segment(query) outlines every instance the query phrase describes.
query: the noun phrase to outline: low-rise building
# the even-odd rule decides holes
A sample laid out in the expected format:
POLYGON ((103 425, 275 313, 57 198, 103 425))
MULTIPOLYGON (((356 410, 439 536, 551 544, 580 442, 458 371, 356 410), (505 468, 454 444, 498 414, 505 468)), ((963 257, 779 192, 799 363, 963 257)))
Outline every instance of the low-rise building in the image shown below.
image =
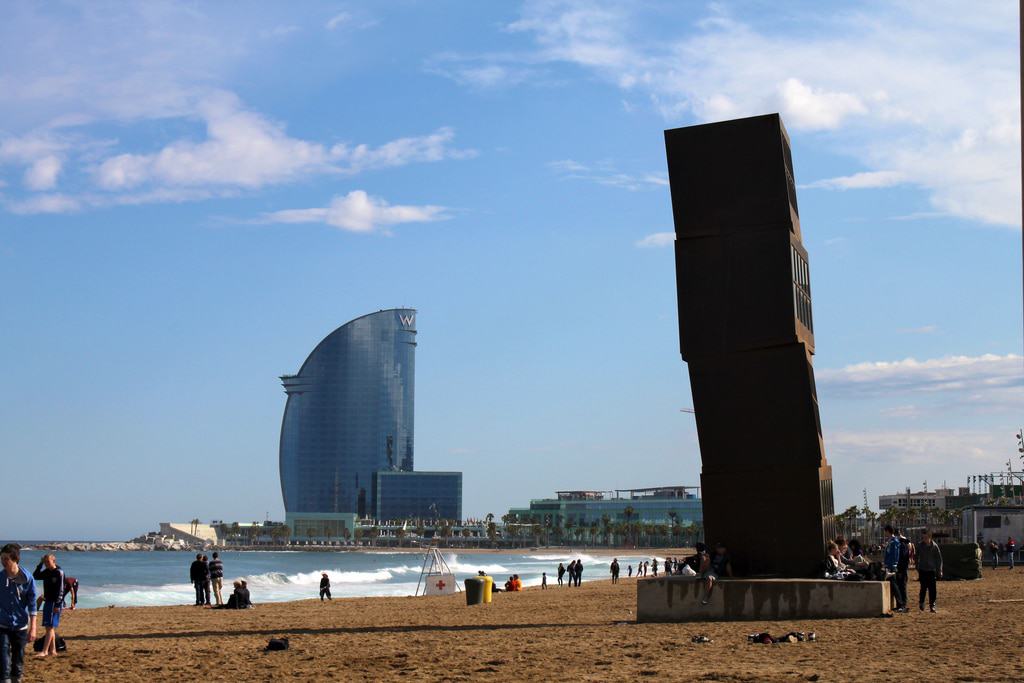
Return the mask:
POLYGON ((983 548, 990 540, 1004 545, 1011 536, 1019 545, 1024 537, 1024 506, 1014 505, 976 505, 963 509, 961 521, 961 541, 965 543, 978 542, 983 548))
POLYGON ((701 501, 697 493, 699 487, 683 486, 664 486, 649 488, 608 491, 585 490, 559 491, 554 498, 531 500, 528 507, 509 509, 509 516, 518 523, 535 523, 557 527, 575 526, 580 527, 603 523, 606 517, 612 524, 633 523, 688 527, 695 524, 702 525, 703 518, 701 501))
POLYGON ((893 509, 909 509, 913 510, 932 509, 955 509, 961 507, 969 502, 975 502, 971 497, 969 487, 960 487, 956 490, 950 488, 943 487, 930 491, 925 490, 914 492, 907 490, 892 494, 879 495, 879 509, 883 511, 893 509))

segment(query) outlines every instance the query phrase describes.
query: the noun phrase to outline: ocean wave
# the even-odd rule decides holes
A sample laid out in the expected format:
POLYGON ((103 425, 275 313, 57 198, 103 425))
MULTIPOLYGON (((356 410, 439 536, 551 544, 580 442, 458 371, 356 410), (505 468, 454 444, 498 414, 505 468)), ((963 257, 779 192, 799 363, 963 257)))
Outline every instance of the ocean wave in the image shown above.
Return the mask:
POLYGON ((581 560, 585 565, 602 564, 606 562, 610 562, 610 559, 603 557, 596 557, 591 555, 580 553, 569 553, 560 555, 555 554, 543 555, 533 555, 525 556, 530 559, 539 561, 558 562, 566 563, 576 560, 581 560))
MULTIPOLYGON (((488 574, 509 574, 516 572, 500 564, 470 563, 472 564, 463 563, 459 561, 459 556, 455 554, 443 556, 448 566, 454 574, 466 574, 474 576, 481 570, 488 574)), ((475 557, 485 557, 481 555, 475 557)))
POLYGON ((285 585, 308 586, 318 586, 325 571, 333 584, 357 584, 387 582, 396 577, 420 571, 419 567, 401 566, 395 566, 375 570, 355 571, 347 571, 339 569, 322 569, 310 572, 302 572, 294 574, 286 574, 279 572, 270 572, 244 577, 248 584, 255 586, 278 586, 285 585))

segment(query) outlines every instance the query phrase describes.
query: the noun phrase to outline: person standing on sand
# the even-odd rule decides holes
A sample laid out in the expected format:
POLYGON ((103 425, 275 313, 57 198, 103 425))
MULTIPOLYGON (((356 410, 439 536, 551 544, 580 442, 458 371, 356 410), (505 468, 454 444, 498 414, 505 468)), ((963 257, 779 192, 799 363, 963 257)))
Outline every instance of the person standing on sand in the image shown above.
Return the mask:
POLYGON ((656 577, 658 576, 658 562, 656 558, 653 558, 652 564, 652 568, 653 576, 656 577))
POLYGON ((13 543, 9 543, 0 548, 0 563, 4 572, 0 580, 0 661, 0 679, 14 683, 20 683, 22 678, 25 643, 36 640, 36 588, 32 577, 20 565, 20 545, 13 543))
POLYGON ((43 617, 42 622, 45 629, 45 634, 42 651, 36 656, 42 658, 50 655, 57 656, 56 641, 56 632, 59 624, 64 598, 64 573, 57 564, 54 554, 46 554, 41 559, 33 574, 33 578, 39 580, 43 583, 43 617))
POLYGON ((223 576, 223 564, 219 557, 219 553, 215 551, 212 555, 212 559, 208 565, 211 578, 213 596, 217 605, 221 605, 223 602, 222 594, 223 576))
POLYGON ((332 600, 330 589, 330 580, 328 575, 326 572, 322 572, 322 577, 320 581, 320 599, 322 603, 326 595, 327 600, 332 600))
POLYGON ((617 558, 613 558, 613 560, 610 566, 610 571, 612 579, 612 583, 615 584, 618 582, 619 574, 619 564, 617 558))
POLYGON ((581 559, 576 559, 575 576, 575 586, 578 587, 580 586, 583 572, 583 564, 581 559))
POLYGON ((570 562, 567 568, 568 582, 568 586, 571 587, 574 585, 576 561, 574 560, 570 562))
POLYGON ((627 565, 627 569, 628 575, 627 573, 628 578, 632 578, 633 573, 633 569, 631 564, 627 565))
POLYGON ((1016 548, 1016 544, 1014 539, 1011 535, 1005 544, 1006 552, 1008 559, 1009 569, 1012 570, 1014 569, 1014 555, 1016 548))
POLYGON ((566 572, 564 564, 560 562, 557 571, 557 581, 559 586, 563 586, 564 584, 563 578, 566 572))
POLYGON ((891 573, 890 580, 896 604, 896 612, 906 612, 906 574, 901 574, 900 567, 904 555, 909 558, 909 551, 901 547, 901 541, 892 525, 885 525, 884 532, 889 535, 889 539, 885 547, 883 561, 886 570, 891 573))
POLYGON ((194 585, 196 597, 195 600, 195 606, 202 606, 204 603, 203 597, 204 573, 209 569, 205 569, 202 560, 202 554, 197 554, 195 560, 191 563, 189 572, 190 576, 190 582, 194 585))
POLYGON ((204 570, 203 594, 204 600, 204 606, 211 606, 211 596, 212 582, 208 557, 204 554, 202 557, 202 563, 204 570))
POLYGON ((919 610, 923 611, 926 591, 928 595, 930 612, 936 613, 936 595, 937 591, 936 580, 942 577, 942 556, 938 544, 933 540, 931 532, 925 530, 922 536, 922 540, 917 549, 917 567, 920 585, 919 598, 919 610))
POLYGON ((541 588, 542 590, 546 590, 547 586, 547 581, 546 572, 542 572, 542 579, 541 588))

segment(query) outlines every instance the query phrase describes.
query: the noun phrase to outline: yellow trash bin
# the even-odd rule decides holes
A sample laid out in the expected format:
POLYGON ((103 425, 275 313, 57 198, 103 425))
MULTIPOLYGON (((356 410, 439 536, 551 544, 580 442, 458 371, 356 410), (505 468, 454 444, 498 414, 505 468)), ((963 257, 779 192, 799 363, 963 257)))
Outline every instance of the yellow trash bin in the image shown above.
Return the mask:
POLYGON ((492 592, 494 581, 492 577, 485 575, 478 577, 484 581, 482 600, 484 604, 490 604, 492 601, 492 592))

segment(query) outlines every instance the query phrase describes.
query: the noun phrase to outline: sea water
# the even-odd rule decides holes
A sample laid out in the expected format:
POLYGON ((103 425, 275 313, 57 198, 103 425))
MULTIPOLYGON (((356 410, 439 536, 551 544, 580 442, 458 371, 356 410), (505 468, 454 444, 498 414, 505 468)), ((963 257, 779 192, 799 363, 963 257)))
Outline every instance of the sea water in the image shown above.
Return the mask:
MULTIPOLYGON (((234 579, 246 579, 254 603, 286 601, 318 597, 321 572, 328 572, 333 597, 404 596, 415 594, 424 562, 423 553, 389 551, 381 549, 355 552, 247 551, 222 551, 219 556, 224 565, 224 598, 230 594, 234 579)), ((79 607, 186 605, 195 602, 194 588, 189 581, 189 568, 196 555, 188 552, 134 551, 110 552, 56 552, 58 563, 67 574, 79 580, 79 607)), ((612 555, 550 552, 518 553, 460 553, 442 549, 442 555, 459 583, 482 570, 493 577, 500 587, 511 574, 518 574, 526 587, 540 585, 542 572, 547 572, 549 586, 557 584, 557 566, 579 558, 584 564, 583 581, 608 578, 612 555)), ((45 551, 24 550, 21 565, 31 572, 45 551)), ((617 556, 624 576, 628 565, 652 559, 634 554, 617 556)))

